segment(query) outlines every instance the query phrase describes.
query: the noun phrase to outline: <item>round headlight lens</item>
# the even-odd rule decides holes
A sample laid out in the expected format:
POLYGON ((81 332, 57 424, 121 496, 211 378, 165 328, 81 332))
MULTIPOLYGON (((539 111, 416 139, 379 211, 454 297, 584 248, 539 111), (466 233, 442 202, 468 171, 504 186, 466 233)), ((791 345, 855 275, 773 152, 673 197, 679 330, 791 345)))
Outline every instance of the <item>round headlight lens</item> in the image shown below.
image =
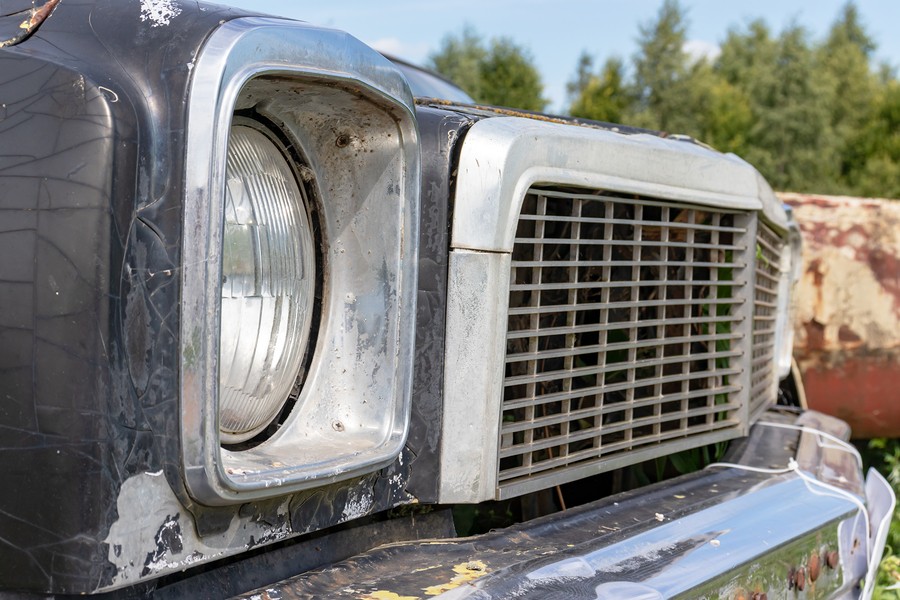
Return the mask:
POLYGON ((304 195, 283 152, 269 136, 251 126, 236 125, 232 127, 227 155, 222 277, 221 322, 219 379, 219 424, 221 442, 228 444, 249 440, 267 426, 283 407, 299 375, 308 344, 315 290, 315 247, 304 195))

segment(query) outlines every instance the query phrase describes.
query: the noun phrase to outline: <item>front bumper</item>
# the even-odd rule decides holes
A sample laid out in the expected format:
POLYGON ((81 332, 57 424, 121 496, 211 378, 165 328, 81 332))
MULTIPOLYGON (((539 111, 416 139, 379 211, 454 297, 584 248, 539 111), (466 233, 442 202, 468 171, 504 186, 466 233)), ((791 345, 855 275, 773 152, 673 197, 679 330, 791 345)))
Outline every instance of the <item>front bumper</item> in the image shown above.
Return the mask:
POLYGON ((745 439, 733 444, 727 459, 731 466, 716 467, 477 537, 388 545, 331 566, 289 579, 242 597, 247 598, 306 598, 311 597, 392 599, 439 598, 611 598, 817 598, 866 596, 859 583, 882 554, 886 525, 893 511, 894 496, 881 476, 872 472, 866 485, 857 454, 834 439, 850 434, 844 422, 812 412, 796 417, 771 412, 745 439))

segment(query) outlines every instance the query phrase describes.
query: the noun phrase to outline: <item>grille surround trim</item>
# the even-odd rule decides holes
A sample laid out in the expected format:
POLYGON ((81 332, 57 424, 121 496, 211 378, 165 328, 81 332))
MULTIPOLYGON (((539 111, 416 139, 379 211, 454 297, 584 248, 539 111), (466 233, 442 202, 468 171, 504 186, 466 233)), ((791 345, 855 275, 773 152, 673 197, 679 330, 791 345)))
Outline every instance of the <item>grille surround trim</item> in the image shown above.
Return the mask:
POLYGON ((446 352, 439 494, 440 502, 480 502, 497 497, 497 458, 500 439, 498 418, 504 373, 505 327, 512 246, 522 202, 530 187, 551 182, 555 186, 608 190, 727 210, 758 212, 776 227, 787 229, 786 211, 756 170, 735 156, 727 156, 686 140, 664 139, 649 134, 627 135, 597 128, 550 123, 516 117, 500 117, 475 122, 462 142, 454 203, 449 270, 446 352), (502 315, 503 326, 498 326, 498 315, 502 315))

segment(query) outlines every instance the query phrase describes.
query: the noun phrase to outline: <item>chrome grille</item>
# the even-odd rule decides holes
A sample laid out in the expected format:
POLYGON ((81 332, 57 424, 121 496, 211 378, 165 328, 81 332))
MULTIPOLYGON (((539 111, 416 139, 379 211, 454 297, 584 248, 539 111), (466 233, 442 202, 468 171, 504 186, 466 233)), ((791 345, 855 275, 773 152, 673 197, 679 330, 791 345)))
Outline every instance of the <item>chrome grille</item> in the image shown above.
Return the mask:
POLYGON ((781 258, 786 243, 764 222, 760 221, 758 226, 756 246, 756 281, 754 293, 754 307, 752 353, 750 414, 753 419, 776 400, 775 387, 777 383, 775 373, 775 348, 778 299, 777 295, 781 276, 780 270, 781 258))
POLYGON ((742 435, 747 423, 742 342, 748 336, 742 326, 749 320, 748 264, 754 259, 747 234, 751 215, 604 192, 533 188, 526 196, 518 223, 511 270, 505 375, 500 429, 499 496, 510 496, 687 448, 742 435))

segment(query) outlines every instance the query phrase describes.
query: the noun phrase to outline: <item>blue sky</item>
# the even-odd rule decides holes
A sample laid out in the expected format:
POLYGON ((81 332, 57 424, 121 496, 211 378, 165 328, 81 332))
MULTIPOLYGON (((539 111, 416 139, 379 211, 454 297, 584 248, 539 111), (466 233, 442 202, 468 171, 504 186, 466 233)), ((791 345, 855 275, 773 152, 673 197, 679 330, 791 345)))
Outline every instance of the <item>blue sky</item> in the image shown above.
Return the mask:
MULTIPOLYGON (((595 56, 599 64, 614 54, 629 60, 635 51, 639 25, 654 19, 663 0, 458 0, 451 2, 396 0, 343 0, 333 3, 273 0, 218 0, 222 3, 250 10, 300 19, 311 23, 345 30, 372 46, 416 63, 423 63, 447 33, 459 34, 468 22, 484 37, 507 36, 530 50, 541 73, 551 110, 561 111, 565 103, 565 83, 573 76, 579 54, 584 50, 595 56)), ((742 28, 754 18, 763 18, 776 33, 789 24, 798 23, 806 28, 814 39, 822 39, 846 0, 756 0, 752 2, 721 0, 681 0, 688 12, 690 49, 700 52, 714 51, 731 27, 742 28)), ((856 0, 866 29, 877 42, 876 59, 900 66, 900 0, 856 0)))

